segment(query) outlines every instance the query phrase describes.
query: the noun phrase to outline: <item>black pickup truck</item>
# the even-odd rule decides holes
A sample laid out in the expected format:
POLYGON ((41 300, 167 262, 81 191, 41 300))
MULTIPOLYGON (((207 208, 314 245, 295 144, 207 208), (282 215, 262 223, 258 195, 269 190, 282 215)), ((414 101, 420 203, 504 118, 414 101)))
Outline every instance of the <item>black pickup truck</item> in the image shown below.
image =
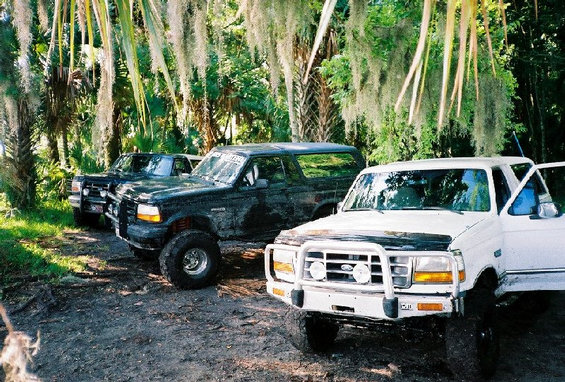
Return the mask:
POLYGON ((190 173, 203 157, 187 154, 132 153, 122 154, 106 172, 97 174, 78 175, 73 178, 71 183, 69 201, 73 209, 73 214, 76 225, 96 225, 106 206, 108 192, 113 192, 116 185, 146 179, 159 178, 190 173))
POLYGON ((220 260, 219 240, 231 239, 255 241, 272 240, 280 231, 304 222, 331 214, 365 164, 363 157, 354 147, 327 143, 273 143, 218 147, 213 149, 189 176, 145 181, 118 186, 110 198, 114 200, 109 206, 105 216, 113 220, 117 235, 128 242, 134 254, 142 258, 159 258, 162 273, 175 286, 186 289, 203 287, 215 277, 220 260))

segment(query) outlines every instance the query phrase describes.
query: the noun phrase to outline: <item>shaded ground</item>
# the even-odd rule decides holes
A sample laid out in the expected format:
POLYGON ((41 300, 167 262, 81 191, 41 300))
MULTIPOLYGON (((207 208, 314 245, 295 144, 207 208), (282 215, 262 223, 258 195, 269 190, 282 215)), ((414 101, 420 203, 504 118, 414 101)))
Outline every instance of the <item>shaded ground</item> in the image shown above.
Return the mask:
MULTIPOLYGON (((94 230, 69 234, 58 250, 68 254, 93 256, 89 271, 77 278, 67 278, 60 285, 50 286, 37 282, 18 285, 4 289, 5 302, 15 327, 32 335, 39 329, 41 336, 41 348, 32 370, 45 381, 386 381, 450 381, 455 380, 443 360, 445 352, 441 336, 413 328, 386 326, 377 331, 348 328, 341 331, 334 347, 326 354, 302 354, 290 345, 281 328, 285 307, 264 293, 262 244, 222 243, 224 262, 218 285, 195 291, 179 291, 169 285, 159 273, 158 264, 140 261, 132 256, 125 245, 109 232, 94 230)), ((540 315, 515 308, 501 310, 502 344, 500 365, 494 381, 558 381, 565 379, 565 292, 553 294, 549 309, 540 315)), ((7 335, 3 325, 0 329, 0 339, 7 335)))

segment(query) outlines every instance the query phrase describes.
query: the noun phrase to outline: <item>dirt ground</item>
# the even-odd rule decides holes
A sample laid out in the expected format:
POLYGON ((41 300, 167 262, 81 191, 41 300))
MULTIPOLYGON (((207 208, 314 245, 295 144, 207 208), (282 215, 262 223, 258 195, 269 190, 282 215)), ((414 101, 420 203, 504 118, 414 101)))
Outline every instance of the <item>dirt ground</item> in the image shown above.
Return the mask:
MULTIPOLYGON (((223 265, 217 286, 191 291, 180 291, 168 284, 160 274, 157 263, 139 261, 131 255, 126 245, 109 232, 93 230, 67 233, 65 241, 54 246, 64 254, 93 256, 88 271, 75 277, 67 277, 58 285, 48 285, 39 281, 21 283, 4 288, 4 300, 15 328, 33 336, 40 331, 41 348, 31 369, 44 381, 395 381, 456 381, 445 362, 445 348, 441 337, 415 327, 387 326, 371 331, 352 328, 342 329, 332 350, 325 354, 304 354, 293 348, 286 338, 282 323, 286 307, 267 295, 264 288, 262 244, 222 243, 223 265)), ((565 381, 565 292, 552 294, 549 308, 542 313, 534 314, 517 306, 499 310, 502 331, 500 364, 493 381, 565 381)), ((0 325, 0 340, 6 336, 6 329, 0 325)))

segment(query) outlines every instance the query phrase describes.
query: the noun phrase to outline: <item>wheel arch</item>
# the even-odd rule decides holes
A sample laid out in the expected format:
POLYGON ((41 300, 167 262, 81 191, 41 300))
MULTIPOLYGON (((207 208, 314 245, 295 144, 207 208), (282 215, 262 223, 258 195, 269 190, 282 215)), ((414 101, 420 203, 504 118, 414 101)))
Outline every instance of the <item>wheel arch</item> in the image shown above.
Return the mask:
POLYGON ((336 210, 338 201, 331 200, 327 200, 322 202, 315 207, 313 212, 312 215, 312 220, 313 220, 328 216, 335 212, 336 210))
POLYGON ((493 291, 498 287, 498 276, 495 269, 491 266, 487 266, 481 271, 474 284, 473 289, 478 288, 476 287, 482 288, 486 288, 493 291))
POLYGON ((197 230, 205 232, 211 235, 215 239, 213 240, 218 240, 218 236, 216 227, 212 221, 208 216, 202 215, 191 215, 187 216, 178 216, 173 219, 169 225, 169 228, 167 234, 167 241, 168 241, 177 234, 184 231, 191 230, 197 230))

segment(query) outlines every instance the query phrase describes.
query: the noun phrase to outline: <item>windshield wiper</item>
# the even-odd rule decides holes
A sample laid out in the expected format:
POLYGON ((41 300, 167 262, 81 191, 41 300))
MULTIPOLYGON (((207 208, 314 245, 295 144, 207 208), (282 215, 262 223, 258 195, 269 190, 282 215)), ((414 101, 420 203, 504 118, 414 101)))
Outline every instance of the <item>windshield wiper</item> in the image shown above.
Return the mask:
POLYGON ((382 214, 384 213, 381 209, 375 208, 370 208, 366 207, 368 208, 355 208, 345 209, 344 212, 351 211, 373 211, 378 212, 382 214))
POLYGON ((458 210, 453 210, 448 208, 436 206, 427 206, 421 207, 409 206, 408 206, 400 208, 403 210, 429 210, 444 211, 448 211, 456 214, 463 215, 463 212, 458 210))

